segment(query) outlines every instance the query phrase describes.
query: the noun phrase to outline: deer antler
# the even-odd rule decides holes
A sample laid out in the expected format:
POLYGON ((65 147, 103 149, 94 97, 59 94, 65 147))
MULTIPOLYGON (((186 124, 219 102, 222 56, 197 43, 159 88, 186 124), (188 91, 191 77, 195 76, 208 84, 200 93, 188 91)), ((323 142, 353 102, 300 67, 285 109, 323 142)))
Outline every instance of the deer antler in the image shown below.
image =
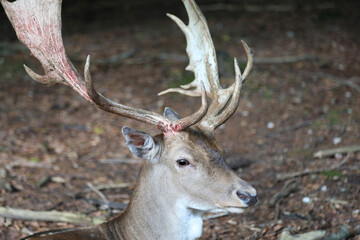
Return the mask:
POLYGON ((218 69, 215 50, 207 24, 206 20, 199 8, 193 0, 182 0, 188 13, 189 21, 187 26, 176 16, 169 14, 168 15, 180 28, 184 32, 187 42, 187 46, 186 50, 189 57, 189 64, 186 69, 194 72, 195 78, 190 84, 182 85, 181 88, 170 88, 158 94, 161 95, 174 92, 190 96, 201 96, 201 86, 204 85, 208 96, 212 101, 208 111, 204 118, 199 123, 200 126, 210 131, 214 130, 226 121, 236 110, 238 105, 241 86, 246 79, 253 65, 253 60, 251 51, 245 42, 241 41, 244 47, 248 58, 247 65, 242 76, 236 60, 234 60, 235 65, 236 77, 235 83, 228 88, 224 89, 220 86, 218 73, 218 69))
POLYGON ((96 91, 91 80, 90 71, 90 57, 87 58, 84 73, 84 81, 68 58, 66 54, 61 35, 61 0, 18 0, 14 2, 9 2, 6 0, 0 0, 13 26, 20 41, 24 43, 30 50, 33 56, 37 58, 43 66, 45 73, 43 76, 36 73, 26 66, 25 69, 30 76, 37 81, 49 85, 60 83, 70 86, 84 98, 104 110, 118 115, 148 123, 156 126, 165 133, 181 131, 198 122, 206 114, 208 107, 205 87, 200 84, 198 87, 202 97, 202 106, 197 112, 185 118, 175 121, 171 121, 163 116, 149 111, 134 108, 111 101, 96 91))

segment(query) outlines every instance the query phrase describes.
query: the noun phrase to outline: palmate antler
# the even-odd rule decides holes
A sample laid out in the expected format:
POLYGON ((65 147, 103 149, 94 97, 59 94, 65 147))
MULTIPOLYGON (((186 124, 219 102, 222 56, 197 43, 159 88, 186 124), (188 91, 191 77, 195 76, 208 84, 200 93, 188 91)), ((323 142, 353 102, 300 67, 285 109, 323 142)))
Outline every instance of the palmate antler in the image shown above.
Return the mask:
POLYGON ((43 66, 45 73, 43 76, 36 73, 26 66, 25 67, 28 74, 36 81, 49 85, 60 83, 70 86, 84 98, 104 110, 118 115, 137 120, 157 126, 162 131, 166 133, 181 131, 198 122, 206 114, 208 107, 205 88, 200 85, 202 100, 202 106, 197 112, 183 119, 172 121, 161 115, 148 111, 134 108, 117 103, 106 98, 96 91, 92 83, 89 69, 90 65, 90 57, 87 58, 84 73, 84 79, 82 78, 66 55, 61 33, 61 4, 62 0, 18 0, 14 2, 9 2, 6 0, 1 0, 1 3, 16 32, 18 38, 22 42, 29 48, 33 56, 37 58, 43 66))
POLYGON ((86 61, 83 79, 68 58, 66 54, 61 35, 61 0, 18 0, 12 3, 5 0, 0 0, 13 26, 20 41, 24 43, 41 63, 46 73, 42 76, 37 74, 25 66, 27 73, 36 81, 49 85, 61 83, 71 87, 87 100, 104 110, 118 115, 148 123, 156 126, 165 133, 181 131, 195 124, 211 132, 226 121, 236 110, 238 106, 241 86, 252 68, 252 55, 248 46, 242 41, 248 57, 248 62, 242 77, 236 59, 234 61, 236 77, 233 85, 225 89, 220 87, 215 51, 206 20, 194 0, 182 0, 189 16, 189 24, 185 25, 179 18, 169 14, 167 15, 175 21, 184 33, 187 40, 187 52, 191 61, 186 69, 195 72, 195 78, 193 82, 180 88, 170 89, 163 91, 159 95, 171 92, 177 92, 185 95, 202 97, 202 106, 197 112, 185 118, 178 120, 170 120, 156 113, 123 105, 109 100, 96 91, 92 83, 90 73, 90 56, 86 61), (212 103, 208 107, 207 96, 211 99, 212 103))
POLYGON ((193 71, 195 75, 195 79, 189 84, 181 86, 181 88, 172 88, 159 93, 159 95, 175 92, 190 96, 201 96, 201 86, 204 85, 208 96, 212 101, 207 113, 204 117, 198 124, 202 127, 209 131, 213 131, 227 120, 236 111, 239 101, 240 91, 242 84, 246 79, 253 65, 253 60, 251 50, 243 40, 242 43, 245 49, 248 59, 247 65, 242 76, 236 60, 234 58, 235 72, 236 75, 234 84, 228 88, 224 89, 220 86, 219 80, 218 69, 215 50, 207 24, 206 20, 199 8, 193 0, 183 0, 189 19, 189 24, 185 25, 180 19, 173 15, 167 14, 181 29, 184 33, 187 41, 187 46, 186 50, 190 60, 186 70, 193 71))

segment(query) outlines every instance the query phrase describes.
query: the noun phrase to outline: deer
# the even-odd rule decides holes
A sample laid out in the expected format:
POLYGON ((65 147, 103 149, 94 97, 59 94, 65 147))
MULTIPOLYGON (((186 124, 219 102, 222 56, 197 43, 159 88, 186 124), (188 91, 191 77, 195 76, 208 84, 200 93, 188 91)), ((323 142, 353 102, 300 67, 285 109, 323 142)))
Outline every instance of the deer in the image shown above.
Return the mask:
POLYGON ((188 16, 188 25, 172 14, 167 14, 179 27, 185 35, 187 43, 186 51, 189 58, 189 64, 185 69, 193 72, 195 77, 191 83, 163 91, 158 94, 178 93, 191 97, 201 97, 201 107, 189 116, 181 118, 172 108, 165 108, 163 115, 117 103, 107 98, 97 91, 93 83, 90 72, 90 55, 86 60, 83 78, 78 72, 67 56, 62 38, 61 27, 61 0, 20 0, 14 1, 0 0, 19 40, 28 47, 32 55, 39 60, 44 70, 44 75, 37 74, 30 68, 24 65, 26 71, 34 80, 47 85, 64 84, 69 86, 86 100, 104 111, 152 125, 161 131, 158 135, 153 136, 126 126, 121 129, 129 150, 136 156, 145 160, 128 206, 121 214, 100 225, 88 227, 65 229, 36 233, 22 239, 33 240, 83 240, 156 239, 189 240, 199 238, 202 234, 204 213, 242 213, 244 209, 258 203, 257 192, 249 183, 242 179, 227 165, 223 149, 215 140, 215 130, 229 119, 238 108, 241 88, 251 70, 253 63, 252 51, 244 41, 242 42, 248 61, 242 74, 237 61, 234 57, 235 81, 231 86, 224 88, 220 85, 216 53, 205 17, 194 0, 182 0, 188 16))

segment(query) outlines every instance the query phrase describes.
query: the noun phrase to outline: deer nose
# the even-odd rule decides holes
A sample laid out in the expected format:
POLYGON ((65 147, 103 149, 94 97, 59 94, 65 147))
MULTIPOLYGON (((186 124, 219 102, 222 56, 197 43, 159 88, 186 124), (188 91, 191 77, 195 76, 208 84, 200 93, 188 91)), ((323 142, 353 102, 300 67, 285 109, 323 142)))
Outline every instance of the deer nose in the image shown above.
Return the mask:
POLYGON ((239 199, 241 200, 249 206, 251 206, 255 205, 258 201, 257 195, 253 196, 250 193, 246 192, 237 191, 236 193, 239 199))

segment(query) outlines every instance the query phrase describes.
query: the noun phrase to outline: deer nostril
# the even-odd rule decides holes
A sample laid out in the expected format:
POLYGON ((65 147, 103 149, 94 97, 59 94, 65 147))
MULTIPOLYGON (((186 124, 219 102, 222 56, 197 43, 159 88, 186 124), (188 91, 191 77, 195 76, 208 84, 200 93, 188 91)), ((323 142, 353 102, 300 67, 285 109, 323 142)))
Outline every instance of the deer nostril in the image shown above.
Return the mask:
POLYGON ((256 195, 255 196, 251 196, 248 192, 243 192, 237 191, 236 193, 239 199, 246 203, 249 206, 251 206, 255 205, 258 201, 258 199, 256 195))
POLYGON ((249 194, 246 192, 243 193, 239 191, 236 192, 237 195, 242 201, 247 202, 250 200, 250 194, 249 194))

